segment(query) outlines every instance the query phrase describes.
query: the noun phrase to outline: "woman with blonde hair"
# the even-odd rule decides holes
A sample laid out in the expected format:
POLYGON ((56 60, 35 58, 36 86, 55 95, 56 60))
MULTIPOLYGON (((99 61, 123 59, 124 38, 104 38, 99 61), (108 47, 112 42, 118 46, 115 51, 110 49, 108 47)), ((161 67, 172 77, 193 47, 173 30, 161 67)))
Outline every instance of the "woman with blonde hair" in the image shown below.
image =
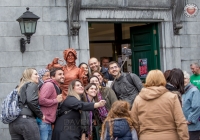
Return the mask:
POLYGON ((138 133, 139 139, 142 140, 162 139, 163 140, 189 140, 189 138, 187 124, 186 120, 183 114, 182 110, 177 94, 173 94, 169 91, 166 88, 166 82, 165 78, 163 74, 160 70, 153 70, 148 73, 148 74, 146 78, 145 88, 142 88, 141 92, 139 94, 136 98, 133 104, 133 106, 130 113, 131 113, 131 118, 133 119, 133 123, 135 128, 138 133))
POLYGON ((92 102, 85 102, 81 101, 81 99, 80 95, 82 95, 84 91, 82 83, 80 80, 76 79, 77 80, 74 80, 69 84, 68 95, 64 102, 63 103, 60 110, 61 110, 59 116, 56 121, 55 124, 54 130, 53 131, 52 140, 67 140, 65 139, 74 140, 80 140, 81 138, 81 121, 85 121, 86 120, 81 120, 81 111, 91 111, 95 108, 101 107, 105 105, 105 100, 100 100, 100 101, 96 103, 92 102))
POLYGON ((21 111, 19 117, 14 121, 9 124, 9 129, 11 137, 12 140, 38 140, 40 139, 40 135, 38 125, 37 125, 35 117, 37 117, 41 119, 45 119, 45 115, 44 117, 39 107, 38 96, 38 84, 39 80, 38 79, 39 77, 36 70, 33 68, 28 68, 26 69, 25 69, 22 76, 20 80, 20 83, 17 89, 19 94, 19 106, 21 109, 21 111))
POLYGON ((109 112, 107 117, 104 122, 102 126, 101 140, 116 140, 114 139, 121 140, 138 140, 136 131, 135 130, 133 126, 133 121, 130 116, 129 111, 130 106, 128 102, 124 101, 117 101, 113 103, 113 104, 110 111, 109 112))

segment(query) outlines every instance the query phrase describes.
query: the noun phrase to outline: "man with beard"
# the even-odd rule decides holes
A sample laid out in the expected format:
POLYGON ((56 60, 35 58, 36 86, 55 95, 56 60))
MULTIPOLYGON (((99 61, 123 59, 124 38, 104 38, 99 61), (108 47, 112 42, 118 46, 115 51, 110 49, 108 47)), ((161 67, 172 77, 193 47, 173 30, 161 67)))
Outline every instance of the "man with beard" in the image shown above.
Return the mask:
POLYGON ((102 73, 105 79, 109 80, 113 80, 113 79, 112 75, 109 74, 107 69, 103 67, 100 67, 100 64, 98 60, 96 60, 98 59, 93 57, 89 59, 88 64, 91 70, 91 72, 96 71, 98 71, 102 73))
POLYGON ((190 82, 197 87, 198 87, 199 91, 200 89, 200 67, 198 63, 192 63, 190 66, 191 70, 193 74, 190 78, 190 82))
POLYGON ((56 118, 56 114, 58 105, 63 100, 61 92, 59 87, 60 85, 60 84, 64 83, 64 74, 62 69, 58 68, 53 68, 55 69, 50 70, 50 75, 51 79, 46 80, 42 86, 39 93, 39 102, 41 110, 45 116, 45 120, 39 123, 39 127, 40 131, 41 140, 51 140, 52 130, 51 124, 53 124, 56 118), (59 95, 58 93, 59 91, 59 95))
POLYGON ((108 70, 111 75, 115 78, 114 83, 112 87, 112 88, 115 92, 119 100, 124 100, 130 103, 131 107, 133 103, 135 98, 141 90, 143 86, 141 81, 139 77, 136 74, 132 73, 122 73, 124 72, 120 71, 120 68, 117 62, 113 61, 112 60, 109 64, 108 70))

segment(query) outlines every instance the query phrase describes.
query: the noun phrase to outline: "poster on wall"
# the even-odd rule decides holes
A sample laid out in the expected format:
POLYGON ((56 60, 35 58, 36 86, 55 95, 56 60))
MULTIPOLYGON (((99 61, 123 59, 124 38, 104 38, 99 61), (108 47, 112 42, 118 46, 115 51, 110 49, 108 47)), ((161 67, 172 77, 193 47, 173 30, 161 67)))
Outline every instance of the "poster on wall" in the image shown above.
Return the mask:
POLYGON ((146 77, 148 73, 147 62, 147 58, 141 58, 143 59, 139 59, 139 77, 142 78, 146 78, 146 77))

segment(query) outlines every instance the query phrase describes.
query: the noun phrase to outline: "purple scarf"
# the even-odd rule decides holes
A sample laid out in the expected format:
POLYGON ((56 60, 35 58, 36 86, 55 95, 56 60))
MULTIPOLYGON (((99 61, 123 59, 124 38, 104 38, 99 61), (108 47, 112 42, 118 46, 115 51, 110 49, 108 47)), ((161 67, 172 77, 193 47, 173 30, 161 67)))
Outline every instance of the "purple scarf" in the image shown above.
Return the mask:
MULTIPOLYGON (((98 108, 99 116, 102 122, 104 121, 108 114, 108 111, 105 107, 105 106, 101 107, 98 108)), ((97 93, 98 101, 102 100, 102 96, 100 92, 97 93)))

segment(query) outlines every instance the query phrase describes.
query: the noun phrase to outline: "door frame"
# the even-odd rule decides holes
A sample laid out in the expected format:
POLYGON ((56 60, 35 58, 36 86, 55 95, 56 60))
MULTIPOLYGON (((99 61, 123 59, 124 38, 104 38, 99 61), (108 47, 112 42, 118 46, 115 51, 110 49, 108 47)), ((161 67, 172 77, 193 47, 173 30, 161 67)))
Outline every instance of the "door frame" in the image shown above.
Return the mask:
MULTIPOLYGON (((164 53, 165 52, 165 48, 162 47, 163 41, 164 41, 166 40, 162 37, 164 36, 163 33, 165 31, 161 31, 164 30, 164 20, 142 20, 128 19, 125 21, 123 21, 119 19, 94 19, 96 18, 92 19, 88 19, 86 18, 87 31, 88 30, 89 30, 88 25, 89 21, 91 23, 139 23, 137 22, 142 23, 155 23, 157 25, 156 28, 157 33, 156 35, 158 39, 156 40, 157 46, 157 51, 158 49, 157 54, 158 54, 157 57, 159 58, 157 58, 160 62, 158 64, 159 69, 164 70, 166 69, 166 57, 164 53)), ((89 32, 88 32, 87 36, 88 40, 88 46, 90 42, 89 39, 89 32)), ((90 52, 89 46, 88 47, 88 52, 89 50, 90 52)), ((91 54, 89 52, 87 53, 91 54)), ((97 43, 96 41, 95 43, 97 43)))

